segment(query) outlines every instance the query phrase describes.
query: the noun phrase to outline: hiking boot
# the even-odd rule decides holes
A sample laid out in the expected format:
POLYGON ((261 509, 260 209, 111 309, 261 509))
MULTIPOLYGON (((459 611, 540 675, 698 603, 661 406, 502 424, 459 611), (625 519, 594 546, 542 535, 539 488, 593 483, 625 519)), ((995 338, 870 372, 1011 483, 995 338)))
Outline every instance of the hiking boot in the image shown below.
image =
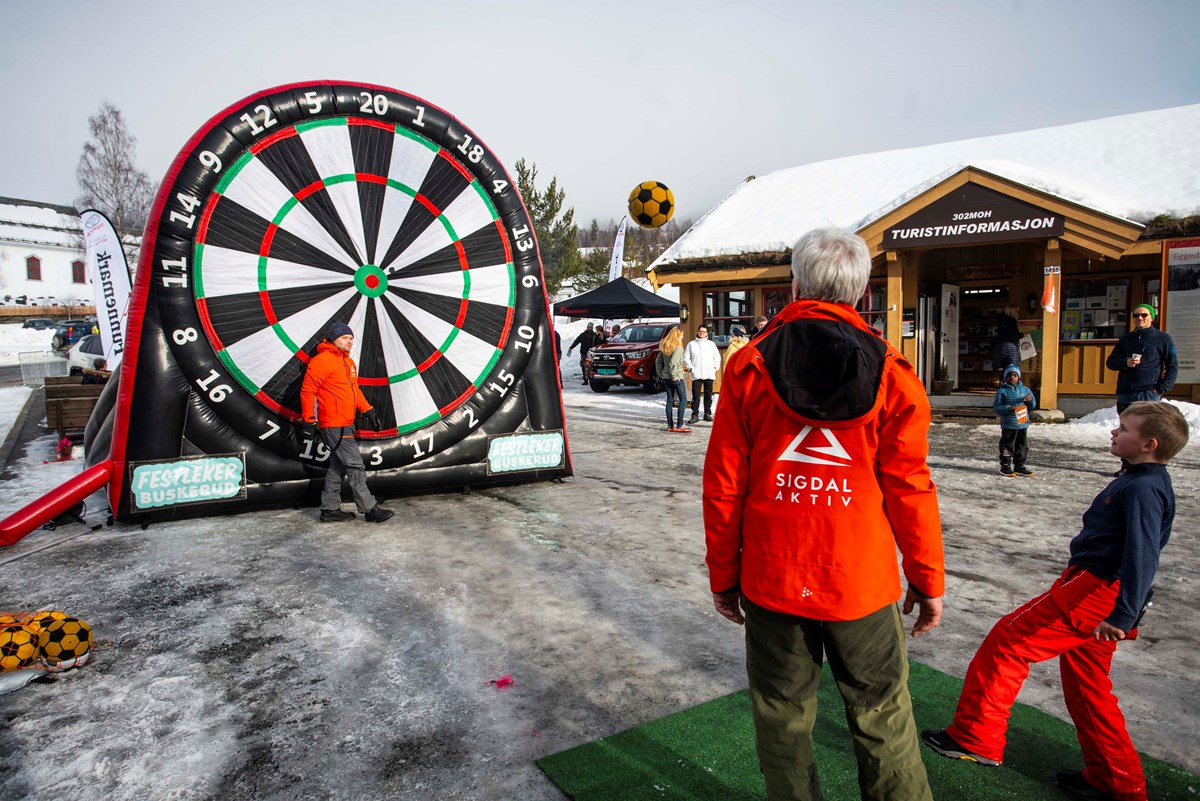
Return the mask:
POLYGON ((709 422, 713 422, 713 418, 711 414, 706 414, 703 418, 704 421, 709 422))
POLYGON ((376 506, 364 515, 364 519, 369 522, 376 523, 384 522, 394 516, 394 511, 387 509, 376 503, 376 506))
POLYGON ((1002 463, 1000 466, 999 471, 1001 475, 1008 476, 1010 477, 1014 475, 1014 471, 1012 466, 1007 464, 1002 463))
POLYGON ((344 522, 354 520, 356 516, 355 513, 341 510, 328 510, 322 509, 320 515, 320 522, 324 523, 337 522, 344 522))
POLYGON ((1082 771, 1075 771, 1063 770, 1057 772, 1056 777, 1057 784, 1063 789, 1081 796, 1094 798, 1107 799, 1111 801, 1111 797, 1106 795, 1088 783, 1082 775, 1082 771))
POLYGON ((1032 476, 1034 475, 1033 471, 1026 466, 1022 465, 1017 465, 1014 470, 1015 474, 1023 476, 1032 476))
POLYGON ((694 425, 699 421, 699 417, 696 415, 692 415, 687 422, 690 425, 694 425))
POLYGON ((952 739, 945 730, 926 730, 921 733, 921 739, 926 745, 939 754, 948 758, 972 761, 984 766, 993 767, 999 766, 1001 762, 968 751, 952 739))

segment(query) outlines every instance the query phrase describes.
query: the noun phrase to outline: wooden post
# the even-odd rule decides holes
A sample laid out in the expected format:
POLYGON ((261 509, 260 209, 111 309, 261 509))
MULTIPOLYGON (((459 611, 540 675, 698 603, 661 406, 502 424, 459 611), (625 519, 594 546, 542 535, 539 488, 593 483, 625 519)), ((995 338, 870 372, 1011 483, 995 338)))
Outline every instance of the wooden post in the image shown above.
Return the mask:
POLYGON ((902 281, 903 265, 903 255, 896 251, 890 250, 885 253, 887 268, 886 301, 888 305, 886 319, 886 339, 894 348, 901 349, 901 331, 903 300, 903 285, 902 281))
POLYGON ((1040 397, 1037 402, 1040 409, 1056 409, 1058 404, 1059 349, 1061 314, 1065 300, 1062 295, 1061 267, 1062 261, 1062 253, 1059 240, 1053 238, 1047 241, 1044 253, 1044 278, 1047 283, 1052 283, 1055 300, 1054 313, 1043 310, 1042 329, 1041 375, 1040 397))

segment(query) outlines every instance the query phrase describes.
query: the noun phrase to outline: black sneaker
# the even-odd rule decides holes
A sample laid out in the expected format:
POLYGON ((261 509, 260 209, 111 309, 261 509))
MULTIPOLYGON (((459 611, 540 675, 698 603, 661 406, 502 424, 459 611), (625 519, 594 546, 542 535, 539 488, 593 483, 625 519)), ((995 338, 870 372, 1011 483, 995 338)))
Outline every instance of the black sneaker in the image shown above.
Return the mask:
POLYGON ((356 516, 355 513, 341 510, 327 510, 321 509, 320 522, 326 523, 335 522, 344 522, 354 520, 356 516))
POLYGON ((1056 777, 1057 783, 1061 788, 1081 796, 1111 800, 1111 797, 1106 795, 1088 783, 1082 775, 1082 771, 1063 770, 1057 772, 1056 777))
POLYGON ((394 511, 387 509, 376 503, 376 506, 364 515, 364 519, 369 522, 376 523, 384 522, 394 516, 394 511))
POLYGON ((1011 477, 1014 476, 1014 471, 1012 467, 1005 465, 1001 465, 999 469, 1000 474, 1002 475, 1011 477))
POLYGON ((687 423, 690 425, 695 425, 699 420, 699 416, 693 415, 688 419, 687 423))
POLYGON ((710 415, 705 415, 703 418, 704 421, 709 422, 713 422, 713 417, 710 415))
POLYGON ((921 733, 921 739, 926 745, 939 754, 948 758, 972 761, 984 766, 993 767, 999 766, 1002 762, 969 752, 950 737, 945 730, 926 730, 921 733))
POLYGON ((1032 470, 1025 466, 1021 465, 1015 467, 1014 472, 1016 475, 1025 476, 1033 476, 1034 474, 1032 470))

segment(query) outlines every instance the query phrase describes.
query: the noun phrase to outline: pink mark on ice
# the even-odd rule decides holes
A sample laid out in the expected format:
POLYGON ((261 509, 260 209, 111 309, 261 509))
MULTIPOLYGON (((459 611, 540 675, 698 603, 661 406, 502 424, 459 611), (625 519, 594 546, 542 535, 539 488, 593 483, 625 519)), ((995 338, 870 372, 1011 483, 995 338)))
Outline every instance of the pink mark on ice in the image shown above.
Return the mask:
POLYGON ((514 683, 510 674, 503 674, 500 678, 488 681, 487 683, 495 686, 499 690, 503 690, 511 687, 514 683))

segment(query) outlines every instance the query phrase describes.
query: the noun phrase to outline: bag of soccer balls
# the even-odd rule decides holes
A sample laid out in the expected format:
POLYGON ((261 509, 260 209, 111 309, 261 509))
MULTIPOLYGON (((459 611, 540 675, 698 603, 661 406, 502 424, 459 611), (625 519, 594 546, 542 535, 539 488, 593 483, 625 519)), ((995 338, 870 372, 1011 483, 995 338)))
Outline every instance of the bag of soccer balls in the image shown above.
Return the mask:
POLYGON ((40 610, 35 612, 13 612, 0 614, 0 694, 12 691, 47 673, 55 673, 85 665, 91 658, 92 635, 90 627, 86 622, 56 610, 40 610))

